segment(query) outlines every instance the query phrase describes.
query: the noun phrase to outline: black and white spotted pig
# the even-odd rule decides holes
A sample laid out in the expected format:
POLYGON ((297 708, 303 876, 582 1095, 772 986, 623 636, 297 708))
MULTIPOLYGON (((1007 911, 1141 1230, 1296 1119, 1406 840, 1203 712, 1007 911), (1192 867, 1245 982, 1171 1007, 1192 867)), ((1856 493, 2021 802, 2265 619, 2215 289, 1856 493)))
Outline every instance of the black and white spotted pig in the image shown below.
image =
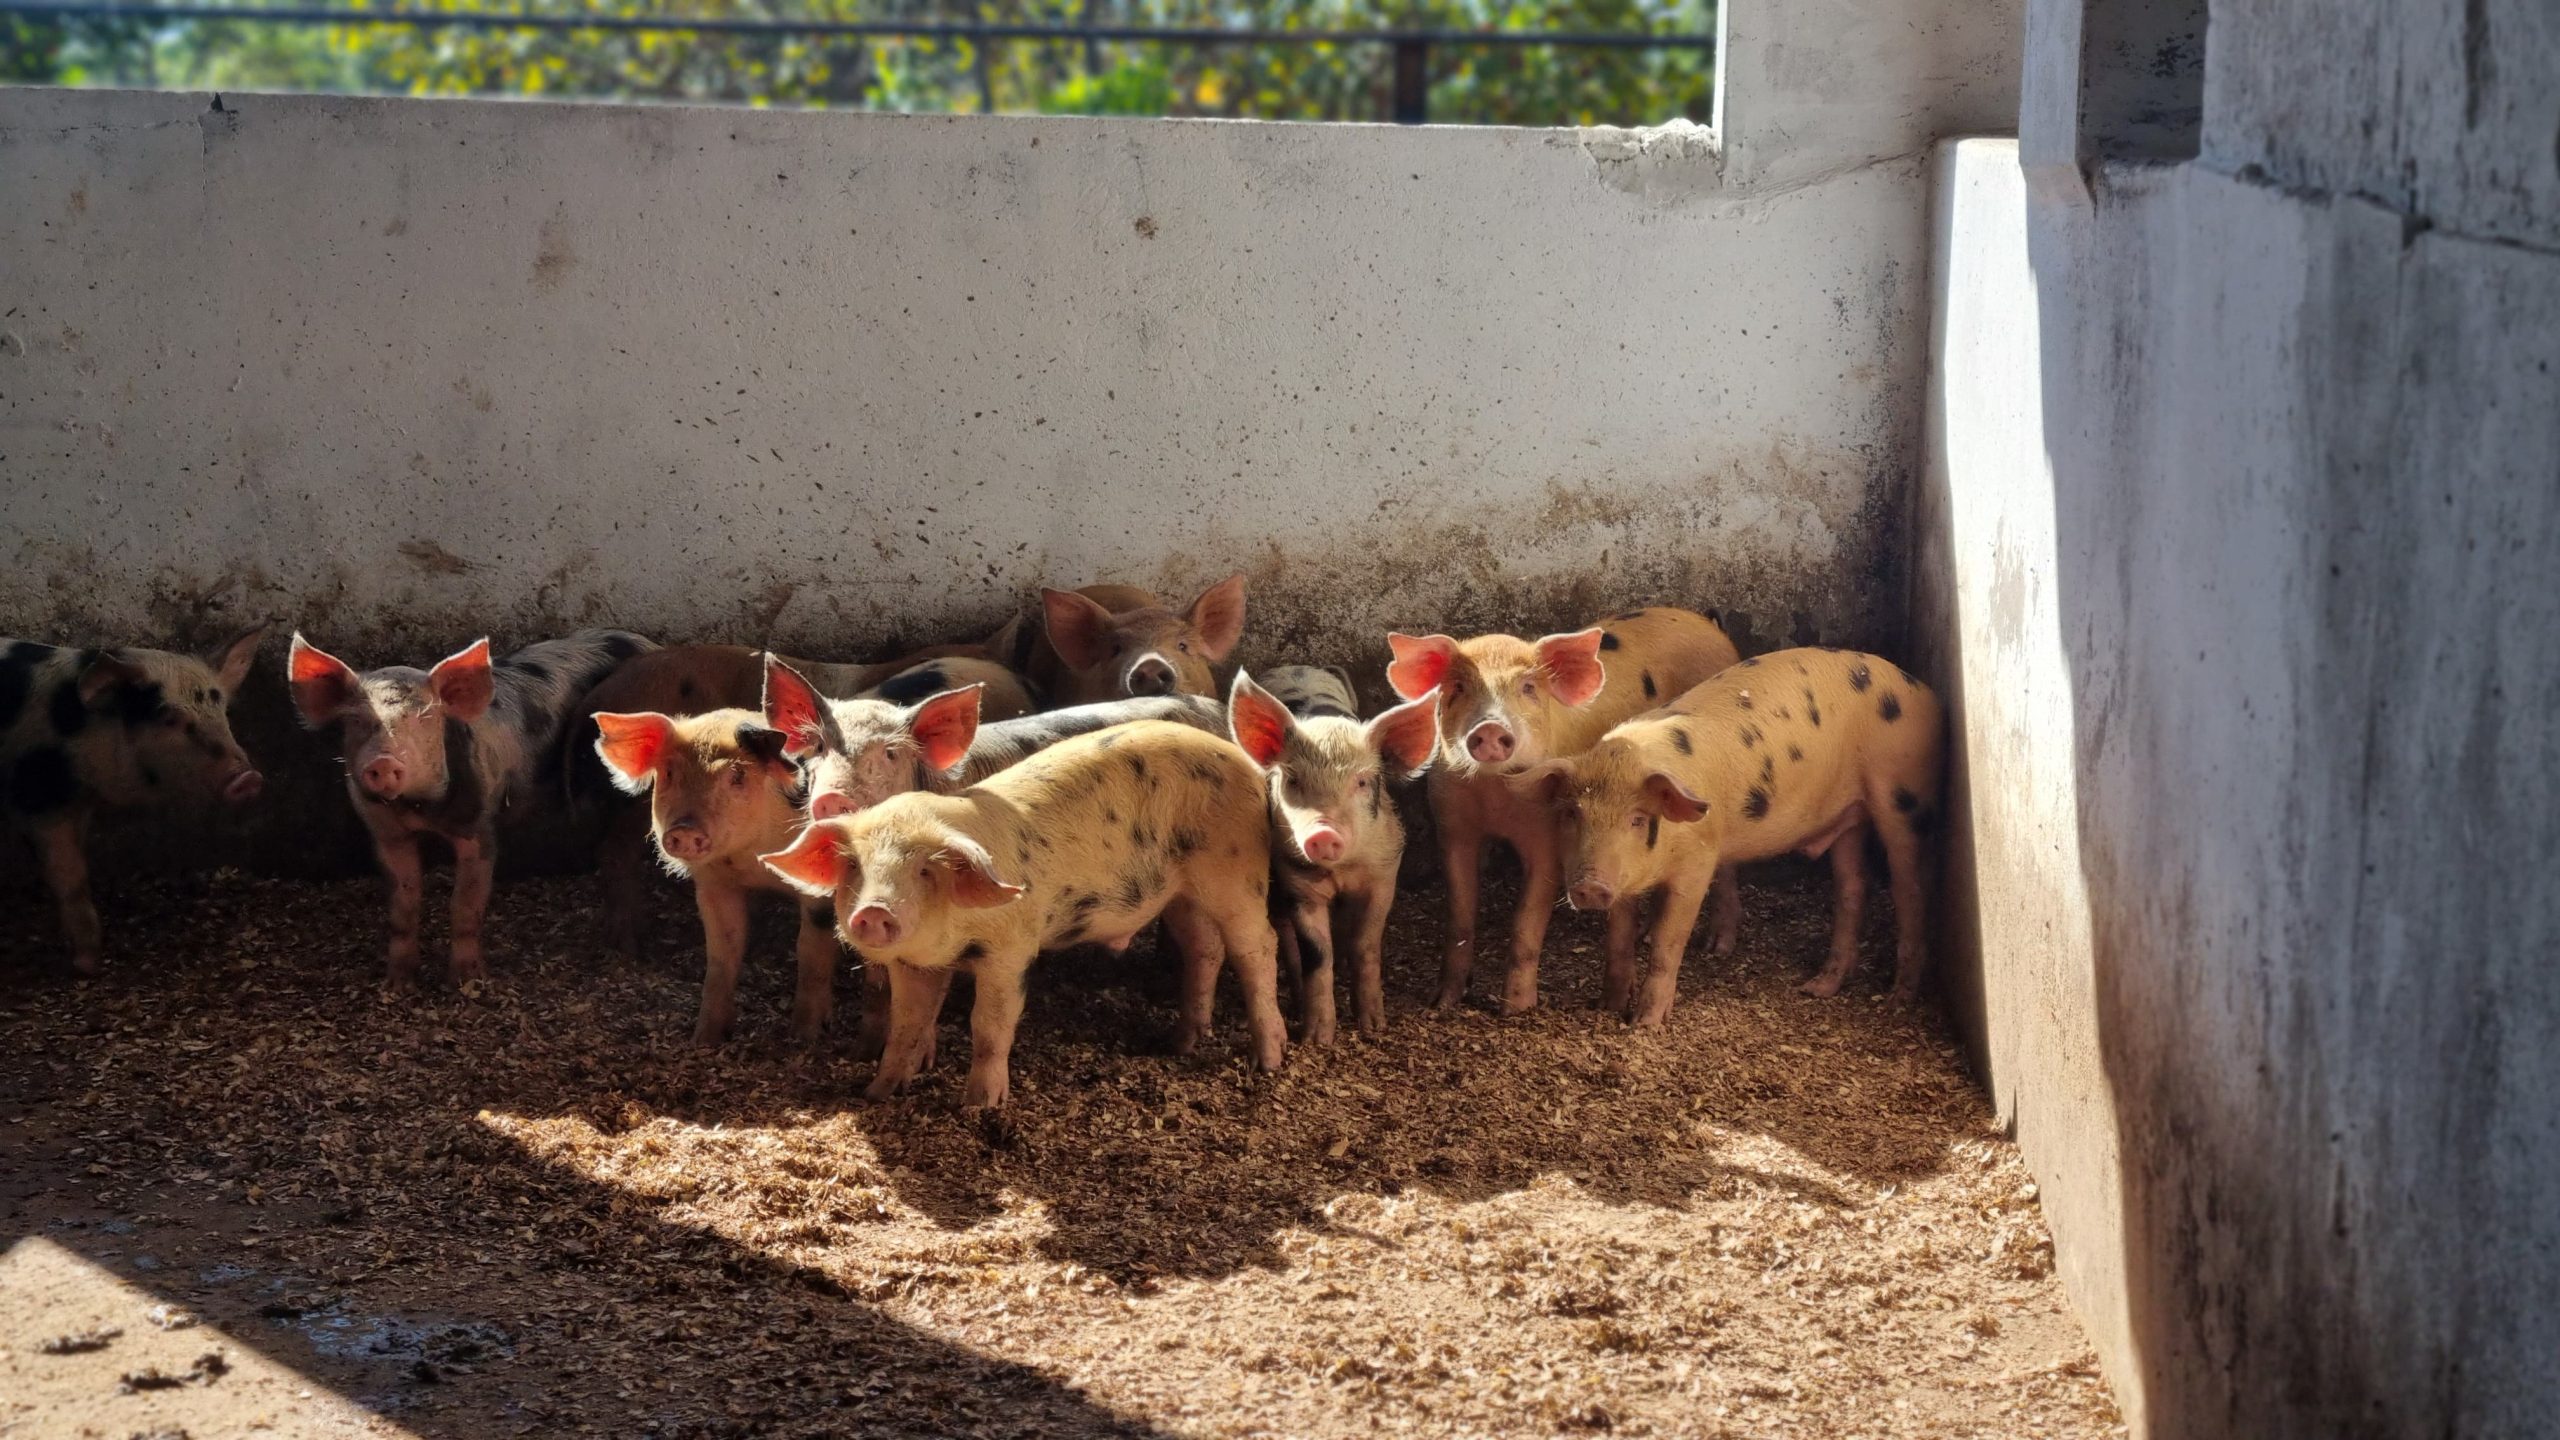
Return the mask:
POLYGON ((1838 894, 1829 962, 1800 988, 1812 996, 1833 996, 1856 965, 1866 834, 1872 827, 1887 857, 1897 924, 1896 994, 1915 999, 1924 973, 1921 846, 1938 821, 1943 773, 1942 710, 1930 689, 1886 660, 1855 652, 1798 648, 1749 659, 1684 693, 1670 705, 1616 726, 1587 751, 1510 777, 1517 793, 1552 806, 1559 816, 1568 898, 1576 908, 1608 911, 1608 955, 1603 1004, 1622 1011, 1635 1001, 1638 906, 1658 889, 1650 969, 1632 1017, 1639 1026, 1659 1026, 1670 1011, 1683 952, 1717 869, 1792 852, 1832 859, 1838 894))
POLYGON ((225 708, 249 670, 265 626, 237 636, 208 659, 143 648, 73 649, 20 640, 0 640, 0 814, 35 846, 78 971, 96 974, 102 963, 101 926, 89 889, 85 842, 93 810, 209 800, 243 804, 258 795, 263 781, 231 734, 225 708))
POLYGON ((892 1008, 888 1039, 869 1096, 886 1097, 915 1075, 930 1049, 932 1029, 954 972, 967 971, 975 979, 971 1067, 963 1103, 998 1107, 1008 1097, 1008 1054, 1024 1002, 1023 975, 1040 951, 1081 944, 1123 945, 1161 915, 1174 932, 1183 957, 1183 1012, 1177 1047, 1188 1051, 1207 1030, 1220 961, 1230 965, 1244 994, 1255 1061, 1266 1071, 1281 1065, 1286 1033, 1277 1008, 1275 943, 1268 919, 1269 825, 1260 774, 1227 740, 1181 725, 1146 720, 1065 741, 952 796, 906 793, 844 818, 812 822, 786 850, 764 857, 765 863, 806 895, 830 902, 839 936, 891 978, 892 1008))
POLYGON ((1300 698, 1290 706, 1240 671, 1228 704, 1234 742, 1269 776, 1275 918, 1283 970, 1297 977, 1304 1039, 1308 1044, 1329 1045, 1336 1034, 1334 918, 1338 909, 1349 946, 1355 1024, 1371 1035, 1384 1029, 1382 951, 1385 922, 1393 904, 1404 843, 1403 825, 1386 791, 1389 780, 1417 777, 1430 763, 1437 744, 1437 691, 1392 709, 1363 725, 1352 708, 1346 685, 1324 670, 1293 666, 1274 675, 1300 698), (1300 970, 1301 950, 1313 963, 1300 970))
POLYGON ((391 888, 388 976, 395 985, 411 982, 418 966, 423 884, 419 839, 431 834, 448 841, 455 856, 448 975, 457 982, 485 976, 482 924, 494 874, 496 826, 508 808, 534 801, 580 699, 620 664, 655 647, 652 641, 627 632, 597 629, 529 646, 493 663, 485 638, 425 671, 397 665, 360 673, 295 634, 287 669, 295 705, 308 728, 338 731, 349 797, 364 821, 391 888))

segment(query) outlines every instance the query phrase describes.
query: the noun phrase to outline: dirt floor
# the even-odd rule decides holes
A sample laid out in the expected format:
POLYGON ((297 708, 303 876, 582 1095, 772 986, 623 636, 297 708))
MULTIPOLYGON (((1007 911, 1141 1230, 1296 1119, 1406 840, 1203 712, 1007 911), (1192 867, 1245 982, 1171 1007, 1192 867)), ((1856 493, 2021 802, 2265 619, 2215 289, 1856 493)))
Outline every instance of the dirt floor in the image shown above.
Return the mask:
POLYGON ((787 1046, 788 912, 760 931, 735 1042, 714 1054, 686 1043, 698 980, 689 901, 671 886, 658 897, 664 954, 639 970, 608 966, 592 943, 593 882, 537 880, 500 887, 485 994, 381 998, 377 886, 289 884, 232 875, 109 886, 111 974, 86 985, 62 979, 40 914, 0 922, 0 1436, 1344 1435, 2101 1436, 2123 1433, 2057 1283, 2034 1188, 1936 1019, 1881 998, 1890 906, 1872 906, 1870 969, 1840 1001, 1806 1001, 1789 986, 1823 949, 1828 898, 1810 873, 1754 876, 1741 955, 1691 958, 1670 1027, 1639 1035, 1595 1014, 1597 924, 1565 915, 1550 943, 1546 1011, 1521 1020, 1423 1010, 1436 962, 1438 896, 1408 896, 1390 953, 1391 1031, 1255 1076, 1236 1050, 1233 997, 1203 1058, 1167 1058, 1171 977, 1144 954, 1045 961, 1016 1052, 1013 1111, 988 1125, 955 1108, 966 1008, 952 1007, 938 1071, 896 1103, 861 1103, 867 1065, 787 1046))

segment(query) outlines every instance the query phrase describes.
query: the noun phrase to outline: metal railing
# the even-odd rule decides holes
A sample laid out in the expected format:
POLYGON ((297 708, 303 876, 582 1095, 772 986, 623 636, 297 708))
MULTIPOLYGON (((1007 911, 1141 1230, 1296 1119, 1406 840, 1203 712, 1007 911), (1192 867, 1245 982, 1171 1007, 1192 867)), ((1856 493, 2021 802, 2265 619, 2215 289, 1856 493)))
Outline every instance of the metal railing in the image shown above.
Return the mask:
POLYGON ((1439 29, 1359 29, 1305 30, 969 21, 835 21, 816 19, 743 19, 452 11, 371 10, 286 6, 98 3, 94 0, 0 0, 0 16, 74 20, 129 20, 147 23, 198 20, 283 24, 407 27, 424 30, 446 29, 700 33, 736 36, 1055 42, 1065 44, 1124 42, 1199 46, 1252 45, 1382 45, 1390 51, 1392 80, 1387 118, 1398 124, 1427 124, 1430 59, 1434 47, 1551 47, 1626 50, 1714 50, 1713 35, 1439 29))

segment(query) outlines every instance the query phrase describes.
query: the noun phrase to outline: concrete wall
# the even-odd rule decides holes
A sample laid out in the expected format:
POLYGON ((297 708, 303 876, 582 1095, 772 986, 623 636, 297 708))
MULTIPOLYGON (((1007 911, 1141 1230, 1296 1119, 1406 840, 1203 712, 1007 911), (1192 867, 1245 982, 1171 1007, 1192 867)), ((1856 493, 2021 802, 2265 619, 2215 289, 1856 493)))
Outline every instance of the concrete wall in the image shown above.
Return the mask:
MULTIPOLYGON (((1999 1103, 2039 1173, 2064 1272, 2141 1434, 2169 1437, 2499 1436, 2544 1433, 2560 1407, 2560 1050, 2560 893, 2550 882, 2560 815, 2560 252, 2517 239, 2549 214, 2552 46, 2496 46, 2496 84, 2464 89, 2460 46, 2359 58, 2372 18, 2321 32, 2303 5, 2216 4, 2202 163, 2094 168, 2079 199, 2029 183, 2012 142, 1973 141, 1942 152, 1936 194, 1938 316, 1914 624, 1961 703, 1950 927, 1979 969, 1956 969, 1999 1103), (2539 156, 2500 149, 2528 78, 2540 110, 2539 156)), ((2490 30, 2516 41, 2527 6, 2482 5, 2490 30)))
MULTIPOLYGON (((249 614, 281 617, 363 664, 435 656, 486 630, 506 643, 588 622, 842 656, 991 629, 1042 584, 1131 579, 1182 596, 1236 568, 1252 576, 1247 659, 1319 658, 1376 670, 1387 628, 1564 628, 1642 598, 1720 608, 1746 645, 1820 640, 1890 648, 1901 632, 1905 524, 1924 385, 1927 144, 2014 107, 2016 1, 1896 0, 1829 34, 1845 7, 1727 6, 1731 70, 1751 96, 1722 129, 1546 131, 881 115, 0 89, 0 574, 0 633, 95 641, 208 637, 249 614)), ((242 697, 253 746, 288 757, 247 852, 289 865, 337 800, 271 688, 242 697)))

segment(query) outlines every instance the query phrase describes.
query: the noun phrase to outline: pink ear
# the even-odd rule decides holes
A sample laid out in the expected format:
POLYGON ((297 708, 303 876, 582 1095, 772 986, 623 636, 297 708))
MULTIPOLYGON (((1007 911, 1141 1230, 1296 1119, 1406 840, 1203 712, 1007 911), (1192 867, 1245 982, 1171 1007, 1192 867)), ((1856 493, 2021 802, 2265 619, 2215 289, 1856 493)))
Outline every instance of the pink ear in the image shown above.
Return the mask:
POLYGON ((645 789, 655 778, 674 737, 674 726, 666 715, 651 712, 633 713, 600 712, 593 716, 599 731, 596 751, 620 786, 633 794, 645 789))
POLYGON ((947 772, 963 763, 979 727, 981 704, 985 687, 982 683, 936 694, 917 705, 908 722, 908 728, 922 750, 926 766, 937 774, 947 772))
POLYGON ((1206 658, 1214 662, 1224 660, 1240 641, 1245 611, 1245 576, 1239 572, 1204 591, 1193 603, 1188 614, 1189 623, 1199 638, 1206 658))
POLYGON ((803 676, 769 652, 764 658, 762 712, 768 725, 786 735, 784 755, 795 759, 823 748, 824 720, 823 700, 803 676))
POLYGON ((1599 693, 1606 676, 1598 657, 1604 636, 1602 630, 1596 627, 1577 633, 1545 636, 1534 645, 1538 663, 1550 676, 1554 694, 1567 706, 1583 706, 1599 693))
POLYGON ((1232 683, 1229 704, 1230 729, 1235 742, 1257 765, 1267 768, 1275 764, 1285 748, 1289 734, 1295 728, 1293 718, 1276 698, 1240 670, 1232 683))
POLYGON ((842 885, 848 868, 842 845, 844 830, 840 823, 820 822, 806 825, 789 845, 779 852, 758 856, 760 862, 772 873, 797 890, 813 898, 832 898, 842 885))
POLYGON ((360 690, 360 678, 350 666, 310 644, 297 632, 292 638, 288 661, 288 679, 294 702, 306 726, 319 727, 330 723, 360 690))
POLYGON ((992 860, 982 848, 964 837, 954 834, 947 837, 936 859, 949 872, 952 901, 959 906, 972 909, 990 908, 1010 902, 1023 894, 1025 887, 1007 884, 995 876, 992 860))
POLYGON ((1695 795, 1666 773, 1657 771, 1648 776, 1644 784, 1645 793, 1652 799, 1665 819, 1683 823, 1694 822, 1702 818, 1710 808, 1709 802, 1695 795))
POLYGON ((467 722, 480 718, 495 696, 489 641, 484 637, 463 650, 439 662, 429 673, 429 686, 450 715, 467 722))
POLYGON ((235 695, 248 674, 268 627, 264 622, 232 639, 210 662, 226 695, 235 695))
POLYGON ((1043 589, 1042 596, 1047 635, 1053 648, 1070 669, 1088 670, 1109 661, 1111 614, 1097 602, 1076 592, 1043 589))
POLYGON ((1440 633, 1419 638, 1391 632, 1387 640, 1394 658, 1387 670, 1388 681, 1399 697, 1409 700, 1421 698, 1441 684, 1458 653, 1457 641, 1440 633))
POLYGON ((1429 765, 1438 740, 1438 696, 1435 692, 1393 708, 1371 720, 1366 728, 1369 743, 1402 776, 1412 776, 1429 765))

